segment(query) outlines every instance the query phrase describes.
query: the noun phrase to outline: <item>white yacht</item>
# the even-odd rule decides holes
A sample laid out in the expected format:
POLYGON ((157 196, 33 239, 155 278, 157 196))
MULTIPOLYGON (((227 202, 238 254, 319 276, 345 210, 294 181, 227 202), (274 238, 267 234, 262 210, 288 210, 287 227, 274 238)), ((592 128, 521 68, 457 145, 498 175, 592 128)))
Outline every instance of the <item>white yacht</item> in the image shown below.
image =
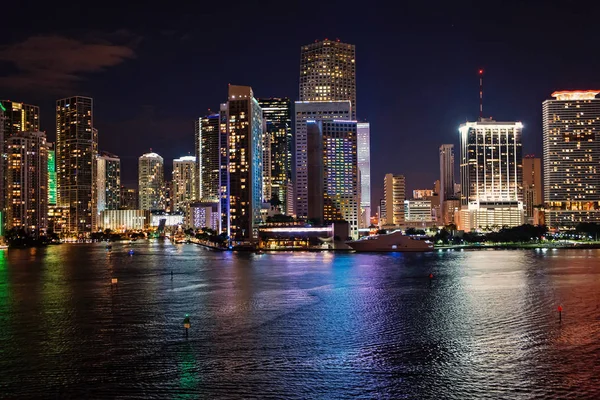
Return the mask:
POLYGON ((358 252, 420 252, 433 251, 434 249, 432 243, 426 240, 418 240, 405 235, 400 231, 396 231, 391 233, 364 237, 354 241, 346 242, 347 245, 358 252))

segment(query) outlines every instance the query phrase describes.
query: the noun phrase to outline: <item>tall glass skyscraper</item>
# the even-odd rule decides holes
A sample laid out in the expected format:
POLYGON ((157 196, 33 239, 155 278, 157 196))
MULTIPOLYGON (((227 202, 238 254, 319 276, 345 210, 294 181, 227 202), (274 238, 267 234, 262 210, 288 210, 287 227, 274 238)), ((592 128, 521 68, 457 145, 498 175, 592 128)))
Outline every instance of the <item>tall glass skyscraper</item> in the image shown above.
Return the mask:
POLYGON ((93 127, 93 99, 88 97, 76 96, 58 100, 56 104, 56 120, 57 132, 56 149, 58 202, 60 206, 69 210, 68 222, 63 230, 71 234, 86 234, 95 230, 95 223, 97 212, 96 198, 95 194, 96 188, 96 156, 98 149, 98 141, 97 132, 93 127))
POLYGON ((542 106, 543 116, 544 199, 546 211, 546 224, 551 227, 573 227, 582 222, 600 222, 600 168, 598 163, 600 159, 600 99, 596 97, 600 90, 584 90, 580 91, 557 91, 552 94, 553 99, 544 101, 542 106))
POLYGON ((184 212, 186 208, 196 197, 194 185, 196 181, 195 177, 196 157, 192 156, 185 156, 173 160, 173 176, 172 180, 173 184, 173 211, 180 212, 184 212))
POLYGON ((288 183, 291 179, 292 153, 292 133, 291 110, 291 101, 287 98, 264 98, 258 100, 259 104, 263 111, 263 116, 270 145, 270 150, 269 152, 270 160, 263 160, 264 164, 270 164, 270 187, 272 195, 276 195, 281 203, 281 209, 284 214, 288 208, 287 200, 288 194, 288 183))
POLYGON ((217 202, 219 198, 219 174, 220 170, 219 166, 220 138, 220 114, 216 113, 199 118, 196 123, 196 158, 198 189, 197 198, 204 202, 217 202))
POLYGON ((352 110, 351 120, 356 120, 356 71, 355 46, 350 44, 342 43, 338 40, 333 41, 326 39, 301 47, 300 82, 300 101, 342 101, 347 100, 351 102, 352 110))
POLYGON ((263 112, 250 87, 230 85, 227 104, 221 109, 225 116, 227 141, 228 199, 227 209, 229 210, 229 234, 232 242, 253 241, 258 239, 258 226, 262 221, 261 212, 263 189, 262 175, 263 171, 262 161, 263 127, 263 112))
POLYGON ((96 181, 97 187, 97 203, 98 215, 101 211, 108 210, 119 210, 121 202, 120 199, 121 184, 120 177, 120 158, 113 154, 106 152, 101 152, 97 157, 97 177, 96 181))
POLYGON ((53 143, 48 143, 48 205, 57 206, 57 186, 56 165, 56 155, 55 148, 53 143))
POLYGON ((370 226, 371 208, 371 190, 370 167, 370 125, 367 121, 362 123, 357 123, 357 152, 358 168, 360 175, 360 213, 359 228, 367 228, 370 226))
POLYGON ((159 155, 155 153, 146 153, 139 157, 138 173, 139 207, 142 210, 157 211, 165 209, 165 194, 164 165, 163 158, 159 155))
POLYGON ((460 161, 461 181, 461 199, 460 228, 467 231, 471 230, 521 225, 524 221, 524 212, 522 200, 522 124, 518 122, 497 122, 490 119, 481 118, 479 121, 462 124, 459 129, 460 135, 461 157, 460 161))

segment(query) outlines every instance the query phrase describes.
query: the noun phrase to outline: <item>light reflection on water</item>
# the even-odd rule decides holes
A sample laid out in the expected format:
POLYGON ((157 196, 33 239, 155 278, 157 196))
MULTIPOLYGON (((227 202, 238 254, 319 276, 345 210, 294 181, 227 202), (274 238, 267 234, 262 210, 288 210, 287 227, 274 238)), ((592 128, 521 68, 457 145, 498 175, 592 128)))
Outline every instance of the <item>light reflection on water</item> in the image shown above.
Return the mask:
POLYGON ((20 397, 136 397, 152 398, 245 397, 327 398, 335 397, 448 398, 597 398, 600 391, 600 252, 596 250, 520 251, 452 251, 412 254, 275 253, 271 254, 215 253, 190 245, 175 246, 159 241, 115 244, 110 252, 101 245, 64 245, 42 249, 0 251, 0 393, 20 397), (191 314, 192 327, 186 340, 182 323, 184 314, 191 314), (563 321, 558 323, 557 305, 564 306, 563 321), (109 283, 116 276, 118 285, 109 283))

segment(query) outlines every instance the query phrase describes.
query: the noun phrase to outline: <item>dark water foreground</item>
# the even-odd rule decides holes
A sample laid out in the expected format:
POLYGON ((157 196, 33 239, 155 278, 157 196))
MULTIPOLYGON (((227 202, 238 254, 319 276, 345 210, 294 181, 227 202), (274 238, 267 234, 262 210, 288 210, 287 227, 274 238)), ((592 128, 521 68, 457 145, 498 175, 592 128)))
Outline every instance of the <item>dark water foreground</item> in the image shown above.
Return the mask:
POLYGON ((111 398, 409 398, 464 399, 489 398, 600 398, 600 250, 455 251, 405 255, 308 253, 246 254, 215 253, 195 246, 141 242, 130 245, 115 244, 110 254, 101 244, 63 245, 54 247, 0 252, 0 397, 111 398), (183 316, 189 312, 192 325, 187 341, 182 328, 183 316), (560 303, 564 309, 561 324, 556 309, 560 303), (110 277, 118 278, 118 288, 111 288, 110 277), (427 275, 435 274, 431 285, 427 275))

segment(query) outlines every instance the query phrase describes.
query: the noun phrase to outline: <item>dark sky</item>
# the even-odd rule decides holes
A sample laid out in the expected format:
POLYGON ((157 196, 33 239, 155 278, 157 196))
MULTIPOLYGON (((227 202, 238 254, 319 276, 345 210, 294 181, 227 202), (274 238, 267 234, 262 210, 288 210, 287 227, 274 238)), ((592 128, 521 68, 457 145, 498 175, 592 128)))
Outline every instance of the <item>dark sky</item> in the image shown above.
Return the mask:
POLYGON ((337 38, 357 46, 358 118, 371 122, 373 201, 381 197, 383 176, 387 172, 406 174, 408 188, 429 188, 439 175, 438 148, 441 143, 458 143, 458 124, 478 117, 478 68, 485 68, 484 114, 499 120, 520 120, 525 124, 523 140, 526 153, 541 154, 541 102, 557 89, 600 89, 600 2, 504 1, 455 2, 385 2, 321 1, 199 2, 185 7, 174 3, 102 3, 102 9, 82 2, 22 2, 4 4, 0 42, 0 97, 39 105, 42 109, 42 127, 54 141, 55 133, 53 107, 57 98, 76 94, 93 96, 95 103, 95 125, 99 130, 100 149, 121 155, 123 183, 130 184, 137 182, 137 157, 151 148, 165 158, 168 177, 173 158, 193 152, 193 120, 226 100, 228 83, 252 86, 257 97, 285 96, 298 99, 299 47, 316 39, 337 38))

